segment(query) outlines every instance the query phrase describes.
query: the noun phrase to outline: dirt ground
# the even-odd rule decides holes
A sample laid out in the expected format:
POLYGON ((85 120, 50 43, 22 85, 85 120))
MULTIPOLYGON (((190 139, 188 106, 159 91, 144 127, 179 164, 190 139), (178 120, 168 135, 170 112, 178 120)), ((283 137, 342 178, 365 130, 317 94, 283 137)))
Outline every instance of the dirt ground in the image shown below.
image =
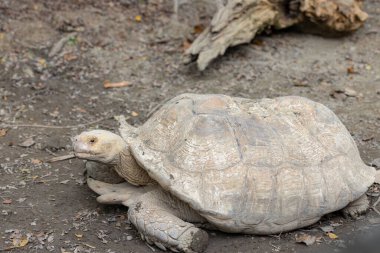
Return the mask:
MULTIPOLYGON (((67 154, 71 149, 70 137, 88 128, 117 129, 113 116, 124 114, 134 126, 142 125, 151 112, 166 100, 184 92, 205 93, 218 93, 251 98, 272 97, 286 95, 301 95, 325 104, 337 114, 352 134, 366 163, 380 166, 380 2, 376 0, 365 0, 365 9, 370 16, 365 26, 357 32, 341 38, 326 38, 298 32, 294 30, 277 31, 260 36, 250 44, 231 49, 201 73, 192 65, 182 65, 182 54, 184 49, 207 23, 214 8, 201 1, 181 5, 178 22, 172 18, 172 0, 135 1, 121 0, 108 1, 72 0, 65 1, 31 0, 0 0, 0 251, 19 252, 162 252, 156 248, 148 248, 127 220, 125 207, 100 205, 96 201, 96 195, 87 188, 83 178, 84 162, 75 159, 52 163, 43 162, 52 157, 67 154), (128 81, 128 87, 105 89, 103 83, 128 81)), ((355 221, 344 217, 339 213, 329 215, 313 226, 292 232, 273 236, 233 235, 210 231, 210 241, 207 252, 340 252, 346 252, 358 240, 368 239, 380 230, 380 216, 372 211, 355 221), (310 246, 296 243, 295 236, 302 233, 316 236, 317 242, 310 246), (339 238, 331 238, 320 229, 328 225, 339 238)), ((368 193, 373 204, 379 195, 379 187, 373 186, 368 193)))

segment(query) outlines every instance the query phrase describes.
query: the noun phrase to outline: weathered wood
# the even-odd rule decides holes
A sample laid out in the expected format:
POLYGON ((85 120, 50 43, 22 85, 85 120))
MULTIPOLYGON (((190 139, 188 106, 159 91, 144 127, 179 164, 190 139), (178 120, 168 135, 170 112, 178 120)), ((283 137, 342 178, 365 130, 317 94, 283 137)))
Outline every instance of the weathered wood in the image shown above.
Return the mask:
POLYGON ((324 31, 343 32, 353 31, 362 26, 368 15, 361 10, 361 0, 228 0, 226 4, 221 6, 213 18, 209 27, 197 38, 186 52, 187 63, 197 59, 197 65, 199 70, 204 70, 212 60, 221 55, 223 55, 228 47, 250 42, 257 34, 270 27, 276 29, 282 29, 291 26, 304 23, 313 23, 320 29, 324 31))
POLYGON ((348 32, 353 31, 361 27, 366 19, 368 18, 368 14, 361 10, 362 2, 364 0, 303 0, 300 6, 300 10, 306 18, 312 22, 316 23, 320 25, 338 32, 348 32))

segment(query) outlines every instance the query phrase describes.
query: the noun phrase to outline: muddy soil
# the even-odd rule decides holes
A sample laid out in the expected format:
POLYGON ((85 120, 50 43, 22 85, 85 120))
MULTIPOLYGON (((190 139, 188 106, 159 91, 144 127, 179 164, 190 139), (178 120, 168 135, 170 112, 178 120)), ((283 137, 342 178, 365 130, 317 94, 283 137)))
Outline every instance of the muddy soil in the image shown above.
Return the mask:
MULTIPOLYGON (((201 1, 191 1, 180 6, 178 22, 172 16, 172 2, 168 0, 137 1, 119 0, 98 1, 82 0, 54 1, 0 0, 0 242, 0 251, 21 252, 161 252, 156 248, 148 248, 127 220, 125 207, 100 205, 96 201, 96 195, 87 188, 83 176, 83 162, 75 159, 46 164, 46 159, 70 153, 71 147, 70 137, 86 129, 98 128, 114 130, 118 127, 112 116, 126 115, 130 124, 141 125, 158 106, 174 96, 185 92, 204 93, 219 93, 250 98, 258 98, 291 95, 305 96, 328 106, 338 115, 353 136, 366 163, 380 166, 380 2, 376 0, 365 0, 365 9, 370 15, 366 25, 356 33, 337 38, 327 38, 290 30, 273 32, 260 36, 250 44, 231 49, 201 73, 192 65, 182 65, 182 52, 208 22, 215 8, 201 1), (103 83, 127 81, 128 87, 105 89, 103 83)), ((332 252, 343 252, 351 248, 356 239, 362 240, 375 235, 380 228, 380 216, 372 210, 358 220, 346 219, 339 213, 329 215, 313 226, 292 232, 273 236, 233 235, 210 231, 210 241, 207 252, 332 252), (316 235, 317 241, 312 246, 296 243, 295 236, 301 233, 316 235), (331 226, 336 237, 327 235, 320 229, 324 226, 331 226)), ((379 186, 373 186, 368 193, 373 204, 379 195, 379 186)))

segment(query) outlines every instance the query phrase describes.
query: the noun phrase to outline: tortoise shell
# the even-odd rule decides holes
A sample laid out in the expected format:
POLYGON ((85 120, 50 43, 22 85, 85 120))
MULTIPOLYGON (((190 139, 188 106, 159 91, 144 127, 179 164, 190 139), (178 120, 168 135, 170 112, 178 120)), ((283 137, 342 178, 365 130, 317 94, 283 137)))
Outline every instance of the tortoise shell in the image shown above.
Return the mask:
POLYGON ((260 234, 277 233, 312 224, 325 214, 341 209, 364 194, 368 188, 374 181, 374 169, 365 165, 361 159, 357 148, 348 131, 333 112, 323 105, 305 98, 293 96, 256 100, 217 95, 182 94, 163 105, 138 131, 138 136, 131 145, 131 151, 138 163, 165 189, 184 201, 222 231, 260 234))

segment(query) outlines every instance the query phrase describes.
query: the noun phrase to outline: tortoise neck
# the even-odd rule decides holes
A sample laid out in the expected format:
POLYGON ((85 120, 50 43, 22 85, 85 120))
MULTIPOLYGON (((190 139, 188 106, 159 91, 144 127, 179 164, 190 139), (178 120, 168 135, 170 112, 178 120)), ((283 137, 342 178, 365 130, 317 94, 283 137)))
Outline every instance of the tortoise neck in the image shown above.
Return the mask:
POLYGON ((135 185, 139 186, 151 184, 155 182, 142 167, 140 167, 134 158, 131 153, 128 145, 126 145, 125 149, 121 152, 119 158, 120 160, 115 167, 116 172, 127 181, 132 184, 135 185))

